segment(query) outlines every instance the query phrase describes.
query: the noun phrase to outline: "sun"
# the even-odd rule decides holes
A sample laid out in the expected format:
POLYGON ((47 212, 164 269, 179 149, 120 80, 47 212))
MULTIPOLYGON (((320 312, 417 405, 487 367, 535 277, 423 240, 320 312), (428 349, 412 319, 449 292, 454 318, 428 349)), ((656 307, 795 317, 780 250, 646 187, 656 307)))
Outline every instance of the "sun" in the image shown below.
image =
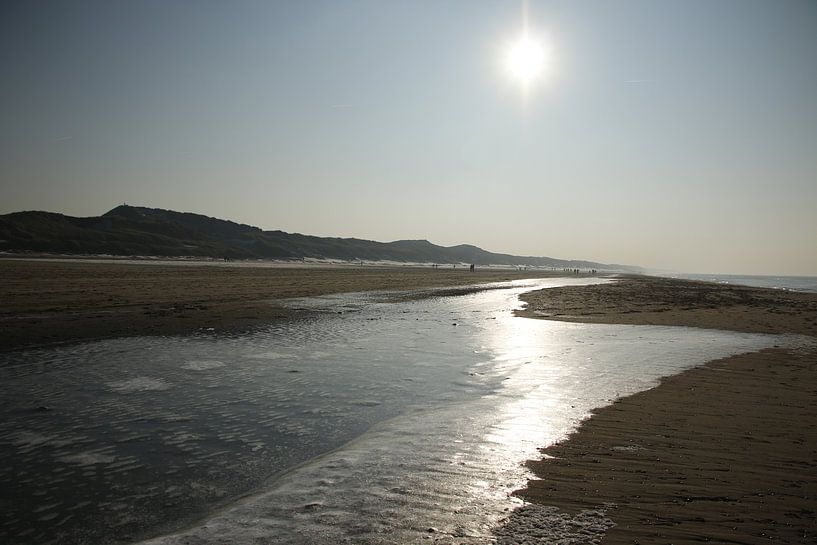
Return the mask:
POLYGON ((543 42, 525 32, 507 45, 504 57, 504 66, 509 75, 526 89, 535 81, 546 75, 551 63, 550 53, 543 42))

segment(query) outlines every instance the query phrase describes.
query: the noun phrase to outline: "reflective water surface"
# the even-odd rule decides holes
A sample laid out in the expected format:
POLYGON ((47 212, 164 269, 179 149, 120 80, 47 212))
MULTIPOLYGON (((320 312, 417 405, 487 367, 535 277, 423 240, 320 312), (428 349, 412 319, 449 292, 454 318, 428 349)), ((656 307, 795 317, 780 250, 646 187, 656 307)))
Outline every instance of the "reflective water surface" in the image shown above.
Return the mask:
POLYGON ((588 280, 552 279, 504 284, 505 289, 398 303, 383 302, 382 294, 345 295, 294 301, 292 305, 325 311, 318 317, 271 326, 268 330, 240 337, 209 336, 121 339, 0 355, 0 409, 1 542, 103 543, 156 537, 150 543, 407 543, 430 538, 473 543, 491 542, 491 528, 519 502, 508 494, 523 485, 527 475, 520 462, 537 455, 536 449, 564 437, 593 408, 649 387, 660 377, 723 356, 789 342, 784 338, 682 328, 570 324, 512 317, 521 291, 588 280), (162 536, 185 525, 185 531, 162 536))

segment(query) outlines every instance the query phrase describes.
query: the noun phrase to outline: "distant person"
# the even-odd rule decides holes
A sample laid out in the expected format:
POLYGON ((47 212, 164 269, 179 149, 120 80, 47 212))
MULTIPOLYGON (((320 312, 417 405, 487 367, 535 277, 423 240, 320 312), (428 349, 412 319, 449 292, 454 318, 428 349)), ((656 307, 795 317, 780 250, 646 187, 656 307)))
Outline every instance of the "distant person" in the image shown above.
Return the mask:
POLYGON ((474 272, 475 268, 475 266, 476 265, 472 264, 470 266, 470 272, 474 272))

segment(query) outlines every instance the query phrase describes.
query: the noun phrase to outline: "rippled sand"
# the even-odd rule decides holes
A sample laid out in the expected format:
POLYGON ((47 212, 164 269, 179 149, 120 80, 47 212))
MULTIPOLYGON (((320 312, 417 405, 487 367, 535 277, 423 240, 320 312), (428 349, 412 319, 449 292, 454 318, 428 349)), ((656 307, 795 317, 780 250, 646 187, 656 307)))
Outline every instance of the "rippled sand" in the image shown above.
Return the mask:
POLYGON ((817 418, 817 295, 694 282, 642 277, 607 285, 562 288, 529 293, 522 297, 529 305, 522 315, 566 321, 677 325, 769 333, 799 333, 793 349, 775 348, 726 358, 664 380, 660 386, 599 409, 568 441, 545 448, 546 459, 528 462, 537 475, 519 495, 527 500, 574 514, 600 508, 615 525, 604 537, 604 544, 729 542, 734 543, 811 543, 817 538, 817 429, 812 424, 817 418))

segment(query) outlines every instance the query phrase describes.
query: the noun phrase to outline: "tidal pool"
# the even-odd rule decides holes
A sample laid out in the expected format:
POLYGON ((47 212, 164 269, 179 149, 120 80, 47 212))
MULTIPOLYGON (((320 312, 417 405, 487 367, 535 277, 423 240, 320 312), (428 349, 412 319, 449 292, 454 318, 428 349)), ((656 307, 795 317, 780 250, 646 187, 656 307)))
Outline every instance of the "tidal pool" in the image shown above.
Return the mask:
POLYGON ((469 295, 391 302, 386 294, 351 294, 291 301, 291 305, 316 311, 308 319, 283 323, 249 335, 130 338, 0 354, 0 415, 1 541, 23 543, 103 543, 149 539, 149 543, 425 543, 429 537, 460 543, 492 543, 492 529, 520 502, 509 495, 528 478, 522 462, 537 455, 537 449, 565 437, 591 409, 651 386, 661 377, 724 356, 785 343, 781 337, 667 327, 570 324, 513 317, 520 292, 590 280, 552 279, 508 283, 469 295))

